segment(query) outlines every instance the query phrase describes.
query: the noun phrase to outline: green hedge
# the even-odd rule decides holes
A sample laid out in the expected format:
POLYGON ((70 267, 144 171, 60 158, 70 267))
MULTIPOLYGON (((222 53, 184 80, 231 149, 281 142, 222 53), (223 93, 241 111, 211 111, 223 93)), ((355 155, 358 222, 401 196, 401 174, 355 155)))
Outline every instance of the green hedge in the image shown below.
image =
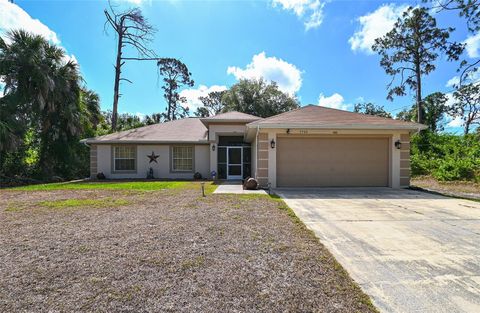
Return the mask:
POLYGON ((430 175, 441 181, 468 180, 480 181, 480 139, 479 135, 471 135, 461 136, 450 134, 437 134, 429 132, 424 132, 426 133, 414 135, 411 142, 411 162, 412 176, 425 175, 430 175))

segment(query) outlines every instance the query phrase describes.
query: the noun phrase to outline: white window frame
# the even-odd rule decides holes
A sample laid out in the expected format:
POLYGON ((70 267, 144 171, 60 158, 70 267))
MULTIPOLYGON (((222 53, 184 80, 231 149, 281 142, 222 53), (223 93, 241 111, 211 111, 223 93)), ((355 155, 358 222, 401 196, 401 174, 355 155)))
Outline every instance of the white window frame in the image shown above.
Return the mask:
POLYGON ((114 145, 116 146, 112 146, 112 172, 115 173, 136 173, 137 171, 137 148, 136 146, 124 145, 114 145), (122 170, 117 170, 116 167, 116 161, 119 160, 131 160, 133 159, 134 161, 134 169, 122 170), (129 148, 133 149, 133 158, 117 158, 116 155, 116 148, 129 148))
POLYGON ((184 173, 194 172, 195 164, 194 165, 195 159, 195 148, 194 146, 186 145, 180 145, 176 146, 171 146, 171 172, 186 172, 184 173), (187 157, 177 158, 175 156, 175 149, 177 148, 190 148, 191 150, 191 157, 187 157), (173 166, 175 166, 175 160, 188 160, 191 159, 191 169, 177 169, 173 166))

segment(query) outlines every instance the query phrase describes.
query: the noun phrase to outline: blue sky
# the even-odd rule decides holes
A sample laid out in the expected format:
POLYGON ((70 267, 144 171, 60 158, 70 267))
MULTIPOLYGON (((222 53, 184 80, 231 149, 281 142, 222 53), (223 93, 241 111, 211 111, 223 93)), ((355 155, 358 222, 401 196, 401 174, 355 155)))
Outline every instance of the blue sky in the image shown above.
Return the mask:
MULTIPOLYGON (((153 26, 158 29, 151 46, 159 56, 179 58, 190 68, 196 86, 183 92, 192 110, 198 105, 198 96, 212 90, 222 89, 232 85, 241 77, 262 77, 277 81, 283 90, 297 95, 302 104, 318 104, 351 110, 357 101, 370 101, 383 106, 394 113, 412 103, 413 95, 398 98, 392 102, 386 100, 386 85, 389 79, 379 65, 379 57, 368 50, 374 37, 383 34, 407 5, 416 5, 417 2, 295 0, 248 1, 152 1, 133 0, 113 2, 121 9, 138 5, 153 26)), ((73 55, 80 65, 87 86, 100 94, 102 109, 111 109, 113 93, 113 67, 116 41, 112 31, 104 32, 106 1, 17 1, 13 4, 0 0, 0 28, 23 27, 41 34, 65 48, 69 55, 73 55)), ((123 75, 134 82, 122 84, 119 112, 147 114, 164 111, 165 107, 154 62, 132 62, 126 64, 123 75)), ((450 92, 447 82, 456 75, 457 64, 446 62, 443 58, 437 63, 438 69, 425 79, 424 95, 436 91, 450 92)), ((480 39, 467 32, 464 22, 453 13, 441 12, 436 15, 439 25, 457 27, 452 39, 463 41, 470 37, 469 56, 477 56, 480 39)), ((134 51, 128 51, 127 55, 135 56, 134 51)), ((459 128, 449 128, 453 132, 459 128)))

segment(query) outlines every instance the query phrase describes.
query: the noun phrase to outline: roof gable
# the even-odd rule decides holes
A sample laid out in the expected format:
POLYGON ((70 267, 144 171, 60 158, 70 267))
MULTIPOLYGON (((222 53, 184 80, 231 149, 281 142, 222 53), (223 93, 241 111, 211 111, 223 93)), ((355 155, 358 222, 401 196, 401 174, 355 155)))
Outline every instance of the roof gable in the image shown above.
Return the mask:
POLYGON ((221 113, 214 116, 202 118, 200 118, 201 121, 206 124, 210 123, 221 122, 250 122, 262 119, 261 117, 256 116, 236 111, 231 111, 229 112, 221 113))
POLYGON ((184 143, 207 142, 207 129, 199 118, 186 118, 183 119, 150 125, 129 130, 114 133, 93 138, 86 139, 85 142, 90 143, 127 143, 131 142, 140 143, 164 143, 173 142, 184 143))
POLYGON ((409 128, 413 129, 426 128, 422 124, 369 115, 314 105, 308 105, 303 107, 254 122, 247 124, 251 127, 255 126, 266 127, 282 127, 283 124, 286 127, 315 127, 326 128, 330 127, 343 128, 352 128, 356 127, 361 128, 398 128, 402 129, 409 128))

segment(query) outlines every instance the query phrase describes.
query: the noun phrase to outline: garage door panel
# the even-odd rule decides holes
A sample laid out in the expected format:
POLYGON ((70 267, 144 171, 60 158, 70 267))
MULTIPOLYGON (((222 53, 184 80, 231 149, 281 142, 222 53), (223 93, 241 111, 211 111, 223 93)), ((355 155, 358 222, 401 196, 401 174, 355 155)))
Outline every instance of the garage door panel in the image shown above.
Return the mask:
POLYGON ((388 186, 388 138, 293 138, 279 137, 277 141, 277 186, 282 187, 289 187, 293 186, 304 187, 337 187, 374 186, 388 186))

